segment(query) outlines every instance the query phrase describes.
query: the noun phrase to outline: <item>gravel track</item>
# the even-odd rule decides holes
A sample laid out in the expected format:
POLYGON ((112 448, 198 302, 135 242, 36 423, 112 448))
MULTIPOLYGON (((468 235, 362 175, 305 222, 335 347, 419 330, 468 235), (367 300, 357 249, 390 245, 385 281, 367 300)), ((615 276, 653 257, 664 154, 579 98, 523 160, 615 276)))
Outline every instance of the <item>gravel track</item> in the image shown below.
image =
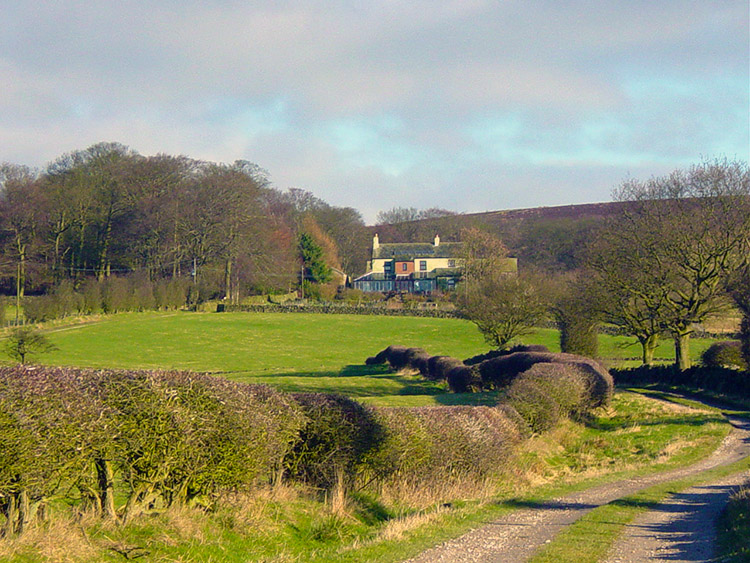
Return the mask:
MULTIPOLYGON (((696 475, 704 471, 740 460, 750 455, 750 422, 740 419, 729 418, 734 428, 721 445, 711 456, 691 466, 644 477, 615 482, 542 503, 524 506, 519 505, 519 510, 424 552, 415 558, 409 559, 408 563, 459 563, 494 562, 513 563, 526 561, 540 548, 551 541, 564 528, 595 508, 654 485, 696 475)), ((673 527, 665 522, 649 522, 645 516, 643 521, 629 527, 627 537, 636 543, 643 542, 643 536, 659 530, 665 531, 659 544, 647 548, 650 555, 639 559, 632 559, 624 542, 621 551, 614 552, 611 562, 646 561, 654 554, 668 556, 668 561, 707 561, 707 559, 686 559, 693 556, 687 546, 693 542, 705 549, 711 549, 712 539, 692 535, 689 531, 672 533, 673 527), (669 553, 684 554, 682 559, 672 557, 669 553), (671 542, 680 544, 677 548, 667 546, 671 542)), ((714 526, 712 522, 704 519, 712 516, 690 516, 693 510, 706 503, 695 502, 698 495, 711 493, 711 515, 725 502, 728 486, 718 483, 699 487, 683 493, 684 505, 679 511, 676 507, 677 497, 673 497, 648 514, 672 515, 674 521, 698 520, 703 523, 701 534, 714 526)))

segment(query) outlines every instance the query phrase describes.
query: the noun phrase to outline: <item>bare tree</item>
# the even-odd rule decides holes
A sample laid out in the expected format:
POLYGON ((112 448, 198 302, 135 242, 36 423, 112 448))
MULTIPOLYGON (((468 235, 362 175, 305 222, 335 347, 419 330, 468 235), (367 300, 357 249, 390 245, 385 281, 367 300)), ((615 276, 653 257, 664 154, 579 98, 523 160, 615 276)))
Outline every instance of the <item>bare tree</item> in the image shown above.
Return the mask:
MULTIPOLYGON (((675 338, 676 364, 683 370, 690 367, 689 338, 696 325, 725 310, 728 305, 725 290, 726 277, 747 263, 750 252, 750 175, 746 162, 719 160, 696 165, 685 171, 676 171, 667 176, 652 178, 646 182, 626 181, 614 192, 617 200, 630 202, 609 233, 610 240, 619 237, 623 240, 618 257, 628 265, 624 268, 613 268, 607 280, 621 292, 619 298, 653 315, 652 321, 675 338), (622 282, 613 281, 615 277, 629 273, 630 278, 622 282)), ((599 273, 607 277, 607 268, 600 268, 599 273)))

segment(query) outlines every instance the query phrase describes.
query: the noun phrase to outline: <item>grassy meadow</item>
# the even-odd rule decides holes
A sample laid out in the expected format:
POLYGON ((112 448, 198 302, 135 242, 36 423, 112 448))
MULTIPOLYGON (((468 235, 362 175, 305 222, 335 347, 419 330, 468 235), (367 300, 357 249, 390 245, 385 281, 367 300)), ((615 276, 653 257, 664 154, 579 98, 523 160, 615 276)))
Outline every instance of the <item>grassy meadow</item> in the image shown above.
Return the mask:
MULTIPOLYGON (((444 386, 413 376, 388 373, 383 366, 364 366, 365 359, 391 344, 422 347, 432 354, 465 358, 489 350, 476 326, 466 320, 452 319, 343 315, 171 312, 167 313, 130 313, 101 317, 91 322, 49 329, 48 336, 58 349, 33 360, 46 364, 97 368, 174 369, 209 372, 240 382, 266 383, 285 391, 314 391, 337 392, 375 404, 401 406, 492 402, 492 396, 453 396, 446 394, 444 386)), ((632 338, 600 335, 600 354, 607 365, 637 365, 639 348, 632 338)), ((558 332, 552 329, 539 329, 522 341, 543 344, 559 352, 558 332)), ((672 342, 663 340, 655 356, 662 361, 672 361, 672 342)), ((691 349, 695 359, 712 341, 707 339, 693 339, 691 349)))

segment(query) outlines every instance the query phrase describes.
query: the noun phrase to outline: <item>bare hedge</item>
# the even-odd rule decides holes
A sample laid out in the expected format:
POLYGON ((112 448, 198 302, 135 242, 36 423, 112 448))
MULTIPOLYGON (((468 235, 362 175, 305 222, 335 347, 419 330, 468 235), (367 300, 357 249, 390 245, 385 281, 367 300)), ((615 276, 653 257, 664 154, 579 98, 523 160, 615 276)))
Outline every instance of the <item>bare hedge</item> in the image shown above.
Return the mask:
POLYGON ((131 518, 146 510, 212 495, 222 490, 247 488, 274 476, 304 421, 300 408, 292 399, 265 386, 244 385, 205 375, 174 372, 122 372, 20 366, 0 368, 0 440, 4 449, 0 461, 0 508, 5 517, 6 533, 21 532, 39 516, 51 497, 62 497, 111 517, 131 518), (114 495, 122 496, 126 503, 115 512, 114 495))
POLYGON ((429 485, 467 479, 479 480, 499 475, 511 461, 515 445, 521 441, 522 434, 516 423, 502 410, 490 407, 454 406, 448 407, 394 408, 376 408, 375 413, 378 421, 384 430, 383 441, 366 456, 366 468, 371 476, 382 482, 405 480, 413 484, 429 485))

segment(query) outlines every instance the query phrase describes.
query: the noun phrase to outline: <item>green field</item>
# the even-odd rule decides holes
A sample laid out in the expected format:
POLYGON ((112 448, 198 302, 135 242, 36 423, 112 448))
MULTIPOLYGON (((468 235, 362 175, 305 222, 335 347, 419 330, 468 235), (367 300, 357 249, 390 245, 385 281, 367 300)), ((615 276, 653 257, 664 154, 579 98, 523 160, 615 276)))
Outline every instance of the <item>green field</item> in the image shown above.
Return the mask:
MULTIPOLYGON (((59 349, 34 359, 44 364, 103 368, 140 369, 173 369, 209 372, 240 382, 267 383, 286 391, 315 391, 338 392, 376 404, 413 405, 493 402, 492 396, 458 396, 446 394, 444 385, 426 381, 419 377, 388 373, 384 366, 364 366, 365 359, 391 344, 422 347, 432 354, 464 358, 487 351, 488 347, 476 327, 468 321, 452 319, 344 315, 171 312, 167 313, 130 313, 98 318, 92 322, 49 329, 48 336, 59 349)), ((600 352, 607 365, 636 365, 639 348, 633 339, 600 335, 600 352)), ((539 329, 523 342, 544 344, 554 351, 559 351, 557 330, 539 329)), ((656 357, 668 362, 673 356, 671 342, 663 340, 656 357)), ((710 344, 710 340, 694 339, 692 349, 695 359, 710 344)))

